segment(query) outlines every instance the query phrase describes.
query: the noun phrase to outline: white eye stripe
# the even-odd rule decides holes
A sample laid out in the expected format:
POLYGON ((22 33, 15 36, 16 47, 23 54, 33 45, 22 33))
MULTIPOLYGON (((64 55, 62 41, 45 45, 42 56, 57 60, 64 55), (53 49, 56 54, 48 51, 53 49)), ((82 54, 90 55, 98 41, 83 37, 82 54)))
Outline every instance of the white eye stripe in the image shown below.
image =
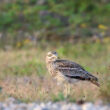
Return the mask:
POLYGON ((46 54, 49 55, 53 53, 49 52, 46 54))

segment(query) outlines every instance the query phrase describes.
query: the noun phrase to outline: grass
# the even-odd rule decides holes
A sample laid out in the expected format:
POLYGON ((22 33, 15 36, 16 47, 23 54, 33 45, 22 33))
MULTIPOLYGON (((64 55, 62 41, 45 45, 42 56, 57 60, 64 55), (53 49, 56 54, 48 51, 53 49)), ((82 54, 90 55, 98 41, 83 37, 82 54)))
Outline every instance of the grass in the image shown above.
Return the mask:
POLYGON ((24 48, 19 50, 15 49, 15 50, 6 51, 0 50, 0 101, 2 101, 11 96, 16 98, 21 101, 25 102, 36 101, 59 101, 63 100, 72 101, 76 101, 84 96, 86 96, 86 100, 89 101, 95 101, 101 99, 109 103, 110 99, 110 77, 109 79, 110 73, 110 45, 109 43, 103 44, 97 43, 91 44, 93 43, 86 44, 82 44, 82 43, 74 45, 75 44, 68 44, 66 43, 61 45, 59 43, 56 47, 56 44, 49 46, 51 45, 45 44, 44 46, 40 46, 36 48, 24 48), (61 58, 72 60, 76 62, 77 62, 83 66, 90 72, 99 78, 99 80, 101 85, 100 89, 95 86, 87 82, 80 83, 80 82, 77 84, 78 88, 74 85, 72 86, 70 94, 67 98, 65 98, 64 87, 63 85, 57 85, 56 83, 51 77, 48 73, 46 68, 45 61, 45 57, 46 53, 51 50, 56 50, 61 58))

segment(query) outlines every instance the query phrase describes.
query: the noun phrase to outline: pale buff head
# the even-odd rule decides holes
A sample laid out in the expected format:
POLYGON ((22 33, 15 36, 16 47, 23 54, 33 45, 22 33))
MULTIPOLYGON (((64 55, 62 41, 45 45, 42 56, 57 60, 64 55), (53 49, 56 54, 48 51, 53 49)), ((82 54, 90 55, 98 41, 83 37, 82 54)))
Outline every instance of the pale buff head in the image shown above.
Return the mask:
POLYGON ((58 60, 58 56, 57 52, 53 51, 51 51, 47 53, 46 58, 46 63, 52 62, 56 60, 57 58, 58 60))

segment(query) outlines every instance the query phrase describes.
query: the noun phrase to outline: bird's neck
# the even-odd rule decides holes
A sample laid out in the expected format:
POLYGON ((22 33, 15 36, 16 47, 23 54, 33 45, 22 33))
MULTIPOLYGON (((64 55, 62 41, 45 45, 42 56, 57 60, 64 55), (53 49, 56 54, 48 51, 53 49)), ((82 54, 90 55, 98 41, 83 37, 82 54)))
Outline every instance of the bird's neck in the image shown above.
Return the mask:
POLYGON ((47 64, 51 64, 58 59, 56 58, 46 58, 46 62, 47 64))

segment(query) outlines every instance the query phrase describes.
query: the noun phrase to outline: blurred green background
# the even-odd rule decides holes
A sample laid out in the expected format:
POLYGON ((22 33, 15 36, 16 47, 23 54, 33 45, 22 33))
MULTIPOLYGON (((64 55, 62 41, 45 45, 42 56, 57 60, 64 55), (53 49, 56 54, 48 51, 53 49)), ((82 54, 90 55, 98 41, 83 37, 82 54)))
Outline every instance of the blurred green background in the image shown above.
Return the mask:
MULTIPOLYGON (((35 44, 39 42, 50 41, 67 41, 72 43, 76 43, 82 39, 83 42, 88 42, 87 39, 90 38, 92 42, 103 42, 103 38, 106 37, 110 37, 110 31, 109 33, 110 27, 110 5, 109 0, 82 0, 68 0, 70 1, 64 0, 1 0, 0 3, 0 47, 4 47, 4 45, 10 45, 16 47, 21 47, 31 41, 35 44)), ((106 41, 109 39, 105 40, 106 41)))
POLYGON ((50 101, 59 101, 63 100, 72 101, 77 101, 80 97, 86 96, 86 101, 91 101, 102 100, 106 102, 110 102, 110 1, 108 0, 0 0, 0 101, 6 98, 11 96, 23 101, 50 101), (63 85, 58 86, 55 81, 54 82, 49 74, 48 74, 45 63, 45 57, 47 52, 53 50, 57 51, 60 57, 63 58, 72 60, 80 64, 86 68, 89 72, 98 77, 101 87, 99 88, 93 86, 89 84, 92 87, 88 87, 88 84, 79 84, 78 88, 73 87, 69 96, 65 100, 65 95, 63 92, 63 85))

